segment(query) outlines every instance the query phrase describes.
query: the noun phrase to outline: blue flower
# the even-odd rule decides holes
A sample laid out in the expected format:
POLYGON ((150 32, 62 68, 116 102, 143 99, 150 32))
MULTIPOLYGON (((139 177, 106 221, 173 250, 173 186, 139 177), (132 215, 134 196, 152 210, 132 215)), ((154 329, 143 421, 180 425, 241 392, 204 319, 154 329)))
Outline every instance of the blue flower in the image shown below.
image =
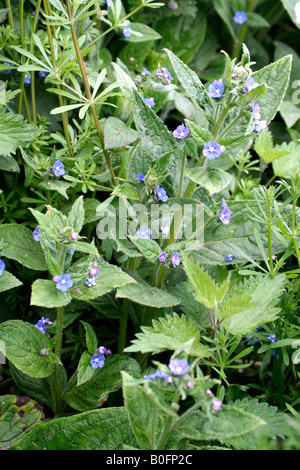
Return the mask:
POLYGON ((149 72, 147 68, 143 67, 143 70, 142 75, 147 76, 145 75, 150 75, 151 77, 151 72, 149 72))
POLYGON ((173 375, 183 375, 187 373, 190 367, 187 360, 185 359, 174 359, 172 360, 171 360, 168 366, 173 375))
POLYGON ((190 132, 189 129, 186 124, 182 125, 179 125, 173 132, 173 136, 178 139, 183 139, 188 136, 190 132))
POLYGON ((177 267, 180 263, 180 259, 179 252, 173 252, 171 256, 171 261, 173 265, 173 267, 177 267))
POLYGON ((269 339, 273 344, 277 339, 277 338, 275 334, 273 333, 271 334, 266 338, 269 339))
POLYGON ((234 213, 230 211, 226 202, 224 201, 222 201, 222 209, 220 214, 219 217, 220 220, 223 224, 228 225, 232 214, 234 213))
POLYGON ((47 74, 47 73, 43 71, 39 71, 39 75, 41 78, 45 78, 47 74))
POLYGON ((156 192, 157 196, 162 202, 166 202, 168 199, 168 197, 166 193, 165 189, 159 186, 156 187, 156 192))
POLYGON ((49 318, 46 318, 46 320, 43 316, 34 326, 37 328, 44 334, 46 333, 46 323, 51 324, 51 321, 50 323, 49 318))
POLYGON ((147 239, 150 239, 152 231, 151 229, 146 226, 142 226, 137 230, 136 235, 139 238, 147 239))
POLYGON ((24 82, 26 85, 31 83, 31 79, 28 77, 26 73, 25 72, 24 82))
POLYGON ((72 255, 73 255, 75 251, 72 249, 71 248, 67 248, 67 252, 68 252, 72 255))
POLYGON ((253 116, 255 120, 259 120, 261 118, 260 111, 260 106, 258 104, 254 104, 252 107, 252 111, 251 111, 253 116))
POLYGON ((220 156, 222 153, 222 149, 220 145, 215 141, 209 141, 204 144, 203 155, 210 160, 214 160, 216 158, 220 157, 220 156))
POLYGON ((168 254, 164 252, 162 252, 159 256, 159 261, 163 263, 165 262, 168 256, 168 254))
POLYGON ((151 108, 154 108, 155 106, 155 102, 153 97, 149 97, 151 98, 145 98, 143 99, 146 104, 151 108))
POLYGON ((259 84, 254 81, 256 80, 252 77, 249 77, 246 81, 245 88, 247 92, 249 92, 253 90, 259 86, 259 84))
POLYGON ((36 228, 33 232, 32 234, 35 241, 39 242, 40 241, 39 232, 39 227, 36 227, 36 228))
POLYGON ((254 131, 258 133, 265 129, 266 129, 267 125, 267 121, 265 120, 261 120, 263 121, 256 120, 254 126, 254 131))
POLYGON ((221 400, 220 400, 216 398, 215 398, 212 403, 212 409, 215 411, 220 411, 222 406, 222 404, 221 400))
POLYGON ((106 3, 108 8, 112 6, 111 5, 112 0, 106 0, 106 3))
POLYGON ((123 34, 125 38, 129 38, 131 35, 131 31, 132 29, 130 25, 126 25, 128 26, 123 26, 124 30, 123 28, 123 34))
POLYGON ((92 358, 90 362, 91 365, 93 369, 102 368, 104 366, 105 358, 103 355, 95 354, 92 358))
POLYGON ((158 369, 155 373, 143 376, 144 379, 152 380, 156 380, 156 378, 165 379, 166 379, 170 376, 164 372, 163 371, 158 369))
POLYGON ((59 276, 58 277, 56 284, 56 288, 62 291, 62 292, 66 292, 67 290, 73 286, 73 281, 71 278, 70 274, 66 273, 59 276))
POLYGON ((231 254, 233 255, 229 255, 225 257, 224 256, 224 260, 228 261, 232 261, 236 255, 237 254, 231 254))
POLYGON ((143 182, 144 182, 145 177, 146 176, 140 173, 138 173, 137 176, 137 181, 138 183, 143 182))
POLYGON ((1 258, 0 261, 0 276, 2 276, 3 272, 5 269, 5 263, 1 258))
POLYGON ((85 282, 85 284, 89 287, 94 287, 97 283, 96 279, 94 278, 96 277, 88 277, 85 282))
POLYGON ((161 226, 160 229, 162 233, 163 238, 167 238, 168 234, 169 234, 170 228, 166 226, 164 227, 165 226, 161 226))
POLYGON ((65 169, 63 163, 59 160, 58 160, 54 162, 53 167, 53 173, 56 177, 63 176, 65 173, 65 169))
POLYGON ((162 67, 161 70, 162 70, 164 74, 164 78, 168 80, 173 80, 173 78, 171 74, 167 68, 166 67, 162 67))
POLYGON ((222 97, 225 87, 223 82, 221 78, 220 80, 216 80, 211 84, 209 85, 208 89, 208 93, 210 97, 215 98, 222 98, 222 97))
MULTIPOLYGON (((11 64, 7 62, 5 62, 2 64, 9 66, 11 66, 11 64)), ((12 69, 7 69, 7 71, 6 71, 9 75, 11 73, 12 69)))
POLYGON ((233 19, 235 23, 240 24, 244 24, 247 20, 247 14, 243 11, 237 11, 234 16, 233 19))

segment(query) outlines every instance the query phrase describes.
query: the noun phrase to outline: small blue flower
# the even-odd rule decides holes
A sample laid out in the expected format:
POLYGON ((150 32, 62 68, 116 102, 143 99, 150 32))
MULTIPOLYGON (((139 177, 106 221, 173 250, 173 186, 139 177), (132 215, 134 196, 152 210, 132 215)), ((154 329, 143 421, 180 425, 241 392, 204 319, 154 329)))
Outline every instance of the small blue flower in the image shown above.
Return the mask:
POLYGON ((90 362, 91 365, 93 369, 102 368, 104 366, 105 358, 103 355, 95 354, 92 358, 90 362))
POLYGON ((236 255, 237 254, 231 254, 233 255, 229 255, 225 257, 224 256, 224 260, 228 261, 232 261, 236 255))
POLYGON ((46 320, 43 316, 34 326, 37 328, 44 334, 46 333, 46 324, 51 324, 51 323, 49 319, 50 318, 46 318, 46 320))
POLYGON ((222 209, 220 214, 219 217, 220 220, 223 224, 228 225, 232 214, 234 213, 230 211, 226 202, 224 201, 222 201, 222 209))
POLYGON ((225 87, 223 82, 221 78, 220 80, 216 80, 211 84, 209 85, 208 89, 208 93, 210 97, 214 98, 218 98, 218 99, 222 98, 222 96, 224 92, 225 87))
POLYGON ((237 11, 234 16, 233 19, 235 23, 240 24, 244 24, 247 20, 247 14, 243 11, 237 11))
POLYGON ((222 149, 220 145, 215 141, 209 141, 204 144, 203 155, 210 160, 214 160, 216 158, 220 157, 220 156, 222 153, 222 149))
POLYGON ((261 118, 260 111, 260 106, 258 104, 254 104, 252 107, 252 111, 251 111, 253 116, 255 120, 259 120, 261 118))
POLYGON ((172 360, 171 360, 168 366, 173 375, 183 375, 187 373, 190 367, 187 360, 185 359, 174 359, 172 360))
POLYGON ((173 80, 173 78, 171 74, 167 68, 166 67, 162 67, 161 70, 162 70, 164 74, 164 78, 168 80, 173 80))
POLYGON ((164 252, 162 252, 159 256, 159 261, 163 263, 164 263, 168 257, 168 254, 164 252))
POLYGON ((171 256, 171 261, 173 265, 173 267, 177 267, 180 263, 180 257, 179 252, 173 252, 171 256))
POLYGON ((56 288, 62 291, 62 292, 66 292, 67 290, 73 286, 73 281, 71 278, 70 274, 66 273, 59 276, 58 277, 56 284, 56 288))
POLYGON ((100 346, 99 349, 99 353, 102 354, 106 354, 107 352, 107 348, 103 346, 100 346))
POLYGON ((164 227, 165 226, 161 226, 160 229, 162 233, 163 238, 167 238, 167 237, 169 234, 170 228, 166 226, 164 227))
POLYGON ((220 411, 222 406, 222 404, 221 400, 220 400, 216 398, 215 398, 212 403, 212 409, 215 411, 220 411))
POLYGON ((96 279, 94 278, 96 277, 88 277, 85 282, 85 284, 89 287, 94 287, 97 283, 96 279))
POLYGON ((53 173, 56 177, 63 176, 65 173, 65 168, 63 164, 60 160, 58 160, 54 162, 53 167, 53 173))
POLYGON ((151 77, 151 72, 149 72, 147 68, 143 67, 143 70, 142 75, 147 76, 145 75, 150 75, 151 77))
MULTIPOLYGON (((11 66, 11 64, 7 62, 5 62, 2 64, 9 66, 11 66)), ((7 69, 7 71, 6 71, 9 75, 11 73, 12 69, 7 69)))
POLYGON ((41 78, 45 78, 47 74, 47 73, 43 71, 39 71, 39 75, 41 78))
POLYGON ((112 0, 106 0, 106 3, 108 8, 111 7, 112 0))
POLYGON ((128 26, 123 26, 124 30, 123 28, 123 34, 125 38, 129 38, 131 35, 131 31, 132 29, 130 25, 126 25, 128 26))
POLYGON ((245 91, 248 92, 252 91, 253 90, 259 86, 259 84, 254 81, 256 80, 252 77, 249 77, 246 81, 245 87, 245 91))
POLYGON ((168 379, 169 375, 164 372, 163 371, 158 369, 155 373, 143 376, 144 379, 152 380, 156 380, 156 378, 164 379, 168 379))
POLYGON ((140 173, 138 173, 137 176, 137 181, 138 183, 143 182, 144 182, 145 177, 146 176, 140 173))
POLYGON ((271 334, 266 338, 269 339, 273 344, 277 339, 276 335, 272 333, 273 334, 271 334))
POLYGON ((190 132, 189 129, 186 124, 182 125, 179 125, 173 132, 173 136, 178 139, 183 139, 188 136, 190 132))
POLYGON ((136 235, 138 238, 149 239, 150 239, 152 232, 152 230, 146 226, 142 226, 137 230, 136 235))
POLYGON ((149 97, 151 98, 145 98, 143 99, 146 104, 151 108, 154 108, 155 106, 155 102, 153 97, 149 97))
POLYGON ((0 261, 0 275, 1 277, 5 269, 5 263, 1 258, 0 261))
POLYGON ((157 196, 162 202, 166 202, 169 199, 166 193, 165 189, 159 186, 156 187, 156 192, 157 196))
POLYGON ((71 248, 67 248, 67 252, 68 252, 72 255, 73 255, 75 251, 72 249, 71 248))
POLYGON ((24 83, 27 85, 31 83, 31 80, 25 72, 24 83))
POLYGON ((39 227, 36 227, 36 228, 33 232, 32 234, 35 241, 39 242, 40 241, 39 232, 39 227))
POLYGON ((263 121, 256 120, 254 126, 254 131, 258 133, 265 129, 266 129, 267 125, 267 121, 265 120, 261 120, 263 121))

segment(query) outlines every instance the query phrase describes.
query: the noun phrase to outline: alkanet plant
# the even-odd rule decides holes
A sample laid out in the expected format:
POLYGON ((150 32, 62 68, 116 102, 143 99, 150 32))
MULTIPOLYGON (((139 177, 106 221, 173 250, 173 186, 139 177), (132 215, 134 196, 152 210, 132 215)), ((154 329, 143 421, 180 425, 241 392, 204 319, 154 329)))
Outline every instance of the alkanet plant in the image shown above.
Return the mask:
MULTIPOLYGON (((299 209, 300 183, 299 168, 288 166, 299 149, 299 143, 274 145, 271 124, 284 103, 292 69, 291 52, 265 66, 257 67, 244 40, 247 25, 262 18, 254 12, 255 2, 223 2, 213 1, 213 6, 234 39, 232 52, 220 50, 217 59, 223 66, 202 81, 190 63, 201 43, 192 54, 189 43, 183 53, 168 29, 181 21, 182 2, 130 1, 35 1, 34 12, 24 10, 25 2, 20 1, 19 24, 10 1, 0 13, 7 19, 5 40, 0 26, 2 72, 6 74, 5 101, 0 102, 3 174, 17 173, 25 209, 16 211, 6 186, 0 194, 4 213, 0 228, 0 287, 13 311, 0 317, 0 363, 15 389, 45 409, 46 423, 40 410, 32 426, 12 423, 9 435, 1 432, 1 426, 18 412, 18 397, 5 393, 0 408, 0 447, 15 449, 109 449, 146 450, 257 449, 290 438, 295 423, 288 421, 287 414, 297 415, 299 404, 295 392, 299 378, 297 349, 299 334, 299 209), (43 117, 41 89, 47 95, 48 118, 43 117), (165 36, 154 18, 158 11, 166 25, 165 36), (265 182, 268 165, 272 165, 273 176, 265 182), (111 38, 125 45, 120 54, 111 38), (161 41, 161 48, 156 52, 154 42, 161 41)), ((195 0, 187 1, 183 22, 198 11, 195 0)), ((202 20, 210 13, 207 2, 201 0, 202 20)))

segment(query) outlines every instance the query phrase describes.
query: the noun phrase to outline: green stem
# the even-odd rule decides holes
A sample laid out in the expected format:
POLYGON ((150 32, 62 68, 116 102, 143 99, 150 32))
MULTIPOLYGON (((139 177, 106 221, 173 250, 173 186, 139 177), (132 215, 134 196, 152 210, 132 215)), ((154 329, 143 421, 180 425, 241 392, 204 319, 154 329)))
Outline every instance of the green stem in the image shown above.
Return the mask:
POLYGON ((99 139, 103 150, 104 155, 112 177, 114 185, 118 187, 118 182, 115 175, 108 153, 105 147, 104 139, 97 113, 93 98, 91 92, 86 72, 84 63, 77 36, 75 26, 70 0, 67 0, 67 6, 70 23, 71 32, 74 45, 84 85, 87 97, 90 104, 90 107, 96 128, 99 139))
POLYGON ((295 249, 297 259, 299 268, 300 268, 300 252, 297 238, 296 219, 297 200, 296 198, 293 202, 293 206, 292 223, 293 242, 295 249))
POLYGON ((268 210, 268 252, 270 269, 270 273, 271 277, 274 277, 274 268, 272 254, 272 212, 271 214, 272 209, 271 205, 269 205, 268 210))
MULTIPOLYGON (((239 35, 235 44, 234 47, 232 54, 232 59, 236 58, 239 56, 241 49, 242 44, 244 41, 247 31, 248 27, 247 22, 242 25, 240 30, 239 35)), ((254 11, 257 1, 258 0, 250 0, 246 13, 250 13, 254 11)))
MULTIPOLYGON (((37 114, 36 110, 35 89, 35 73, 33 70, 31 73, 31 96, 32 108, 32 112, 33 120, 36 127, 37 125, 37 114)), ((38 0, 36 6, 33 23, 32 30, 32 34, 34 34, 36 30, 38 19, 41 4, 41 0, 38 0)), ((32 37, 31 40, 30 52, 33 54, 34 50, 34 42, 32 37)))
POLYGON ((178 197, 181 197, 182 193, 183 182, 184 172, 185 165, 186 159, 186 155, 184 154, 183 153, 182 162, 180 178, 180 180, 178 193, 178 197))
POLYGON ((12 12, 10 1, 11 0, 6 0, 6 7, 7 7, 9 11, 8 12, 8 19, 10 27, 14 30, 14 26, 12 12))
MULTIPOLYGON (((171 429, 175 419, 177 419, 172 416, 168 416, 166 420, 164 428, 157 444, 155 450, 164 450, 165 447, 167 443, 170 433, 171 429)), ((172 404, 173 404, 177 405, 180 397, 180 393, 179 390, 176 390, 174 396, 172 404)))
MULTIPOLYGON (((63 396, 62 383, 62 375, 61 364, 55 364, 54 371, 54 379, 56 399, 56 408, 55 410, 56 414, 61 413, 63 406, 63 401, 62 394, 63 396)), ((63 307, 59 307, 57 310, 56 324, 55 347, 54 352, 59 359, 61 359, 62 340, 63 328, 63 307)))
MULTIPOLYGON (((46 25, 50 48, 52 64, 54 73, 57 74, 57 70, 55 52, 52 35, 51 28, 49 24, 48 19, 46 19, 46 25)), ((73 155, 73 151, 70 139, 68 128, 68 117, 67 113, 62 113, 62 122, 64 134, 66 140, 69 154, 72 158, 73 155)), ((43 0, 44 10, 46 15, 50 15, 51 11, 48 0, 43 0)), ((61 108, 64 104, 63 97, 59 93, 58 99, 61 108)), ((60 89, 60 85, 57 83, 57 89, 60 89)))

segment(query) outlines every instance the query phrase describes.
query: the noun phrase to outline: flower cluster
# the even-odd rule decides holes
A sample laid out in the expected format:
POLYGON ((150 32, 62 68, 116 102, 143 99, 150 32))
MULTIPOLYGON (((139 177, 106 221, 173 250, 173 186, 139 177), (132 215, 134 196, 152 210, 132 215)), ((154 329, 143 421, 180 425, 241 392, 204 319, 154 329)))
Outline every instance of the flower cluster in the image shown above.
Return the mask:
POLYGON ((231 216, 233 213, 234 212, 230 211, 228 206, 226 202, 224 201, 222 201, 222 209, 220 215, 219 213, 219 218, 222 223, 226 225, 228 225, 230 221, 231 216))
POLYGON ((89 287, 93 287, 97 284, 96 277, 98 275, 99 271, 97 262, 94 262, 92 266, 89 271, 89 277, 86 279, 85 284, 89 287))
POLYGON ((42 317, 34 326, 40 330, 44 335, 46 332, 47 325, 51 325, 53 323, 48 319, 50 318, 46 318, 42 317))
POLYGON ((252 107, 252 114, 254 118, 255 123, 254 124, 254 131, 258 133, 267 128, 267 121, 265 120, 260 120, 261 118, 260 112, 260 108, 258 104, 254 104, 252 107))
POLYGON ((155 102, 153 97, 149 97, 151 98, 143 98, 144 102, 151 108, 154 108, 155 106, 155 102))
MULTIPOLYGON (((171 256, 171 262, 173 266, 173 267, 177 267, 180 263, 180 257, 179 252, 173 252, 171 256)), ((159 260, 161 263, 165 263, 168 257, 168 254, 164 252, 163 252, 158 256, 159 260)))
POLYGON ((155 75, 156 77, 157 78, 168 85, 170 85, 170 84, 173 79, 172 75, 166 67, 162 67, 157 70, 155 75))

